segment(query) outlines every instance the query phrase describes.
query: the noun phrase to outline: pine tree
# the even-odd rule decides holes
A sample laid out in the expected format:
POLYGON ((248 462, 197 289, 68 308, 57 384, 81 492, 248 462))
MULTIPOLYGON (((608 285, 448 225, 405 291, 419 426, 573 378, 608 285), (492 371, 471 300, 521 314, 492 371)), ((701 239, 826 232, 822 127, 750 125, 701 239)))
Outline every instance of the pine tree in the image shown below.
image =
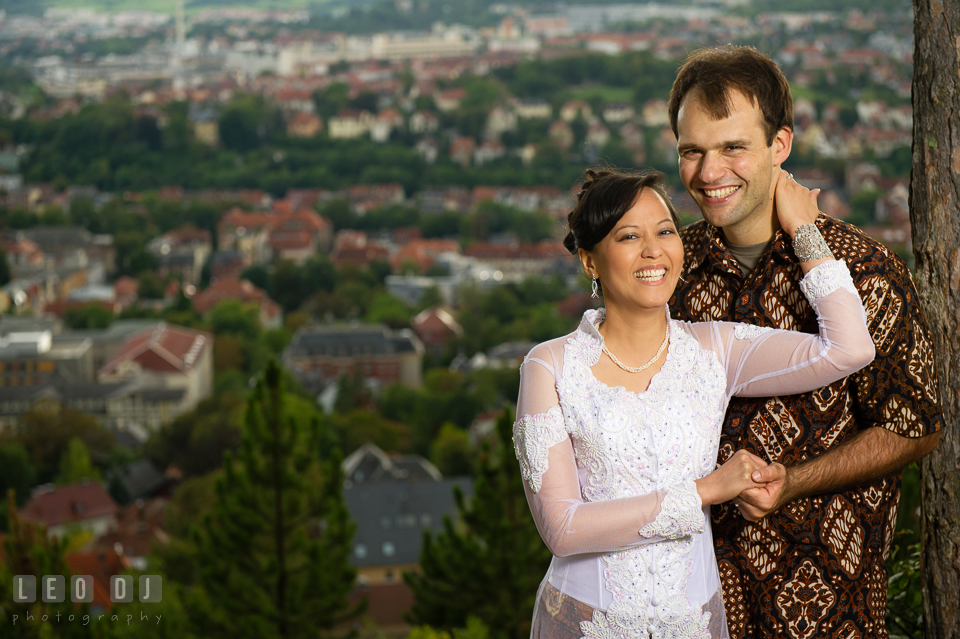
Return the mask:
POLYGON ((551 554, 542 541, 532 519, 525 499, 519 467, 514 457, 511 437, 513 417, 508 410, 497 421, 496 442, 482 446, 473 497, 467 505, 463 492, 455 488, 455 498, 461 521, 456 524, 448 518, 444 521, 444 529, 434 538, 425 532, 420 564, 421 574, 407 573, 403 576, 415 595, 415 603, 408 618, 412 623, 450 630, 466 626, 469 616, 476 616, 488 626, 493 637, 521 638, 529 636, 532 612, 538 587, 551 559, 551 554))
POLYGON ((200 578, 205 596, 204 605, 191 607, 202 634, 247 638, 314 638, 359 615, 361 609, 347 604, 356 571, 347 563, 354 529, 343 498, 340 452, 326 453, 319 449, 324 439, 319 420, 296 420, 286 408, 280 366, 271 361, 248 402, 240 449, 236 459, 228 452, 224 457, 223 474, 216 484, 217 504, 213 513, 208 515, 195 535, 201 564, 200 578))

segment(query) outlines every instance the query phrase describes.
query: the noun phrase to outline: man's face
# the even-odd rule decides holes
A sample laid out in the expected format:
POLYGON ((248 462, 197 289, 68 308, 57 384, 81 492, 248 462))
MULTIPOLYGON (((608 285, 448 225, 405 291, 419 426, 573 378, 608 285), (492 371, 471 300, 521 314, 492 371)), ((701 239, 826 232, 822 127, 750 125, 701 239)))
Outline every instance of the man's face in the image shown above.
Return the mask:
POLYGON ((754 102, 735 90, 730 95, 730 112, 727 118, 716 120, 702 107, 696 93, 689 94, 681 104, 678 114, 678 140, 679 170, 682 181, 709 223, 722 228, 731 243, 745 245, 760 243, 771 239, 774 227, 773 200, 777 174, 774 170, 789 156, 793 133, 787 128, 780 129, 771 145, 767 144, 760 109, 754 102))

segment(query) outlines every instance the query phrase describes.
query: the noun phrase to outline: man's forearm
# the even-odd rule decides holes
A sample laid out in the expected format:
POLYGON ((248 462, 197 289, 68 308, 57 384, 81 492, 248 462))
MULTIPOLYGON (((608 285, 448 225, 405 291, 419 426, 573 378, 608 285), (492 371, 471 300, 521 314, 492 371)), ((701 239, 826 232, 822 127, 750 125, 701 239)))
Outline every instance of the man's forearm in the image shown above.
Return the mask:
POLYGON ((873 427, 863 431, 834 448, 814 458, 791 467, 787 468, 784 489, 777 503, 777 507, 795 499, 839 491, 895 473, 932 450, 939 442, 939 432, 917 438, 904 437, 881 427, 873 427))

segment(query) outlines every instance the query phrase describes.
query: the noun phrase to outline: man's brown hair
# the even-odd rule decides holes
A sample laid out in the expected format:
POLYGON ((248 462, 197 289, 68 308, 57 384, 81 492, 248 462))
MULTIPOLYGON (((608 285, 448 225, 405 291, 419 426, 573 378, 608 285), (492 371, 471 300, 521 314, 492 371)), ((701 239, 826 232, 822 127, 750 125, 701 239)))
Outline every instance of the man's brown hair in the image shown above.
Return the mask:
POLYGON ((690 54, 679 70, 671 91, 668 106, 670 121, 673 132, 678 137, 678 113, 682 102, 688 95, 697 100, 710 116, 718 120, 729 116, 730 91, 737 91, 757 104, 761 112, 768 145, 772 144, 777 132, 785 126, 792 131, 794 126, 793 101, 788 82, 775 62, 751 46, 726 45, 721 47, 700 49, 690 54))

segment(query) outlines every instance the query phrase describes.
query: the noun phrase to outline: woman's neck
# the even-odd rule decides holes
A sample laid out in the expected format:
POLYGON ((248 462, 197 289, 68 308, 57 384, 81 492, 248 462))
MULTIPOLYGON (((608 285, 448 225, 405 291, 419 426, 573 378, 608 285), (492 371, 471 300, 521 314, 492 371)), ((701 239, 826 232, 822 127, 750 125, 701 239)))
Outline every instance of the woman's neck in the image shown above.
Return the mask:
POLYGON ((664 308, 646 309, 625 309, 615 306, 607 305, 605 309, 605 318, 598 330, 603 337, 607 347, 620 353, 622 358, 636 361, 649 356, 661 346, 666 330, 666 314, 664 308))

